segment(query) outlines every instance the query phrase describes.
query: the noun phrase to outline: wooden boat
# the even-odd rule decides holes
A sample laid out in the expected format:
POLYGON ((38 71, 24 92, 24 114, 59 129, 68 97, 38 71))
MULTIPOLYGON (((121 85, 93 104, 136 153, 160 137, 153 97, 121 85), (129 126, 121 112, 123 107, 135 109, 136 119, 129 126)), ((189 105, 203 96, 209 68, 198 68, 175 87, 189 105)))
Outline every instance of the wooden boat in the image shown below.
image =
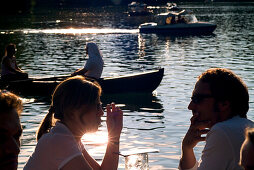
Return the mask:
POLYGON ((160 34, 179 35, 203 35, 212 34, 212 32, 217 28, 216 24, 205 22, 198 22, 195 16, 191 14, 186 13, 184 9, 183 11, 182 11, 178 13, 172 12, 160 14, 156 17, 157 22, 148 23, 140 24, 139 29, 140 33, 156 33, 160 34))
MULTIPOLYGON (((163 77, 164 73, 164 68, 160 69, 141 73, 122 76, 116 77, 102 78, 96 81, 101 85, 104 94, 108 94, 131 93, 152 93, 159 85, 163 77)), ((26 95, 37 96, 51 95, 56 86, 65 78, 57 77, 49 77, 51 78, 33 79, 21 80, 8 82, 0 81, 0 85, 1 89, 6 89, 15 93, 26 95)))

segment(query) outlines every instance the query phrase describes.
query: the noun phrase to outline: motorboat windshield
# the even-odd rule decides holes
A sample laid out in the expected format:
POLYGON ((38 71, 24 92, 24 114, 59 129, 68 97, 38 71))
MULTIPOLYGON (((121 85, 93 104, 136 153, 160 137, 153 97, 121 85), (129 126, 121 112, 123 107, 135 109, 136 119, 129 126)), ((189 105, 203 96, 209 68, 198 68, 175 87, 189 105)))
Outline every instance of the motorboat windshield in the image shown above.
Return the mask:
POLYGON ((185 24, 190 23, 194 23, 198 22, 197 17, 196 19, 195 15, 188 13, 184 10, 181 11, 177 13, 175 12, 162 13, 162 14, 157 15, 156 19, 155 19, 158 25, 162 25, 175 24, 181 24, 179 23, 185 24))
POLYGON ((130 3, 132 4, 128 4, 129 11, 132 12, 143 12, 149 10, 147 8, 147 4, 143 3, 135 2, 130 3))

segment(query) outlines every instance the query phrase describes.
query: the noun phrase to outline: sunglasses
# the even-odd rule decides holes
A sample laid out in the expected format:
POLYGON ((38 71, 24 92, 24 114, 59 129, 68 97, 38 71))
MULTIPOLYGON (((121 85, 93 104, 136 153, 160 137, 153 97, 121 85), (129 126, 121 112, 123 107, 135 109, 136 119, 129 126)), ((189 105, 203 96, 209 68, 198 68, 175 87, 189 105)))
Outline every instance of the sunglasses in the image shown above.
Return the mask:
POLYGON ((198 104, 203 100, 206 98, 212 98, 213 96, 214 95, 206 94, 196 94, 192 96, 191 99, 193 103, 198 104))

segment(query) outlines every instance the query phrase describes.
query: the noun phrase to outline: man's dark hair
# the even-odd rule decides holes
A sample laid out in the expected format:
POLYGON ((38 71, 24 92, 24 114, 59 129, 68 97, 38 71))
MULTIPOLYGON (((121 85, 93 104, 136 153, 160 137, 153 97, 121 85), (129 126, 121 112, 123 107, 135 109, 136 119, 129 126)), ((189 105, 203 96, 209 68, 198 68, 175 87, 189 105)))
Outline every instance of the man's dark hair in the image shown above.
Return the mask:
POLYGON ((234 116, 238 115, 243 118, 247 118, 247 113, 249 109, 249 98, 248 89, 244 82, 242 81, 240 77, 239 77, 231 71, 227 69, 217 68, 212 68, 210 69, 209 69, 198 77, 198 80, 209 84, 211 92, 214 98, 218 101, 229 101, 230 103, 231 110, 232 116, 234 116))
POLYGON ((17 111, 19 115, 20 114, 22 110, 22 102, 19 97, 12 93, 5 90, 0 90, 0 114, 9 112, 10 111, 13 109, 17 109, 15 110, 17 111))

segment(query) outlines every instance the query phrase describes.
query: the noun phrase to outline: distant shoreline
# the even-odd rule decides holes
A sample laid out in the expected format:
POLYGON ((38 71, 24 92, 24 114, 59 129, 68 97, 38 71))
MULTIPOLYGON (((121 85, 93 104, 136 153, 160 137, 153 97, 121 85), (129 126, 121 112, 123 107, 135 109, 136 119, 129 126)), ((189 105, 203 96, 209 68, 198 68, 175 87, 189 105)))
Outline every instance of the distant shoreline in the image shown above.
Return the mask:
MULTIPOLYGON (((28 0, 13 0, 11 1, 5 1, 1 2, 0 11, 0 13, 4 14, 19 13, 17 14, 26 13, 30 13, 34 10, 39 8, 58 9, 69 7, 73 8, 92 7, 114 6, 126 6, 134 0, 81 0, 28 0)), ((254 5, 254 0, 172 0, 174 1, 168 0, 135 0, 138 2, 142 2, 147 4, 148 5, 156 6, 157 5, 165 5, 169 2, 173 2, 181 5, 181 3, 205 3, 209 4, 213 3, 217 5, 219 3, 230 3, 228 2, 237 3, 253 3, 254 5)))

